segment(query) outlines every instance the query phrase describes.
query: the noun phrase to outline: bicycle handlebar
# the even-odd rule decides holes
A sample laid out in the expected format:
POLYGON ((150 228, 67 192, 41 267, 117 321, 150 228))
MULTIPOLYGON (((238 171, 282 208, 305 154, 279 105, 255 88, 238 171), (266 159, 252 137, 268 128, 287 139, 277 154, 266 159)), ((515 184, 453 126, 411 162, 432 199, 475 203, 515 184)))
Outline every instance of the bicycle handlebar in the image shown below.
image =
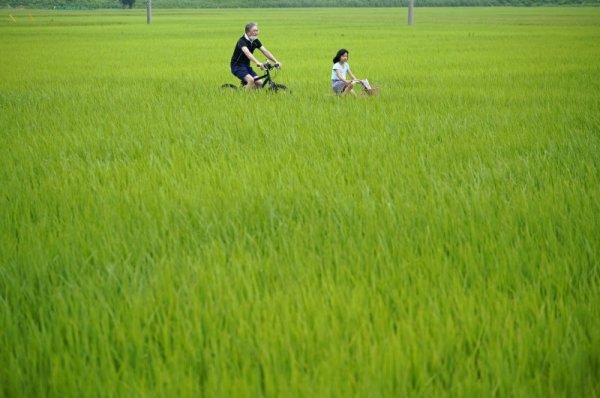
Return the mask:
POLYGON ((265 70, 270 70, 274 68, 279 68, 280 64, 279 63, 273 64, 272 64, 268 62, 264 62, 263 65, 265 70))

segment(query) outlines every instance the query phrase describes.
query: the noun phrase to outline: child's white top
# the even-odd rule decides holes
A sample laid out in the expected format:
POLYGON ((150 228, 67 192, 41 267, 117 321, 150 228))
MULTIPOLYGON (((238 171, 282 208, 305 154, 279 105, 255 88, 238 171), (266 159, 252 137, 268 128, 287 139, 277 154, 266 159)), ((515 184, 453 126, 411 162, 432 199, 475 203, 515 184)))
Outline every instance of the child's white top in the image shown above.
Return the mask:
POLYGON ((343 78, 346 79, 346 77, 347 73, 350 68, 348 63, 347 62, 342 65, 341 66, 339 62, 333 65, 331 81, 336 81, 340 80, 336 74, 336 70, 339 70, 343 78))

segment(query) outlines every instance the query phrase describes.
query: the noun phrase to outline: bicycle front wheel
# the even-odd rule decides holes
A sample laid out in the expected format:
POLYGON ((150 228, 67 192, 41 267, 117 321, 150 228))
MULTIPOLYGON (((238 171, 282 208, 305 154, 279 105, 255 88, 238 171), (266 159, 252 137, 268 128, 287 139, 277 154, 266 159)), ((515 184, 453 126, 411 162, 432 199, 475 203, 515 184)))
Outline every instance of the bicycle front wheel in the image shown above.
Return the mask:
POLYGON ((274 83, 268 87, 269 91, 276 92, 289 92, 289 91, 286 85, 274 83))

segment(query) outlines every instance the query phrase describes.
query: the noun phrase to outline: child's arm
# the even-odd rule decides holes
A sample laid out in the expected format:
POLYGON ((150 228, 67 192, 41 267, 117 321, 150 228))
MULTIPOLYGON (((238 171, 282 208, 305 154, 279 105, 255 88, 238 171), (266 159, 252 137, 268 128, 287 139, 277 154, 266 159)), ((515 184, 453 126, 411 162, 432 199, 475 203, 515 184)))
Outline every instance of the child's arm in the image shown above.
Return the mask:
POLYGON ((344 78, 341 73, 339 69, 335 69, 336 74, 339 80, 342 81, 347 84, 351 82, 350 81, 345 79, 344 78))
POLYGON ((350 68, 348 70, 348 74, 352 79, 353 80, 358 80, 353 74, 350 68))

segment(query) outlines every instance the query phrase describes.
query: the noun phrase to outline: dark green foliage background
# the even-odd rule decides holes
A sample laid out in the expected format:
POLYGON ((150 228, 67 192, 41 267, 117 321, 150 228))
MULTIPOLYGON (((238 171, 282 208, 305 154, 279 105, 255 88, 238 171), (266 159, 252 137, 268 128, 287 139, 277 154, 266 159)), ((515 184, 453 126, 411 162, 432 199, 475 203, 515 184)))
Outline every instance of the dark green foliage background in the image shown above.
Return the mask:
MULTIPOLYGON (((153 8, 241 8, 304 7, 406 7, 409 0, 153 0, 153 8)), ((560 5, 600 5, 600 0, 415 0, 415 6, 525 6, 560 5)), ((118 8, 122 6, 118 0, 0 0, 0 8, 12 7, 43 8, 83 9, 106 8, 118 8)), ((136 0, 136 7, 145 7, 146 0, 136 0)))

